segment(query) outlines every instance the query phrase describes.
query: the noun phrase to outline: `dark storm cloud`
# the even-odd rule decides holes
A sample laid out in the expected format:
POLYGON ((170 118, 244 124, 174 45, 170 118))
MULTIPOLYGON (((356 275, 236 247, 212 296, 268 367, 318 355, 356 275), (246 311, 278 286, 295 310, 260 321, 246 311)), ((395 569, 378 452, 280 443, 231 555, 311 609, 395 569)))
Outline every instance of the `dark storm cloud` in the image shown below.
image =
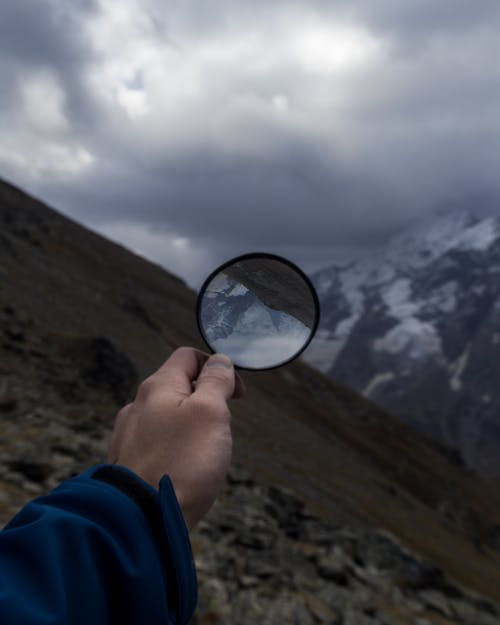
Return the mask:
POLYGON ((55 73, 61 82, 67 98, 66 110, 76 126, 83 126, 84 122, 92 123, 92 112, 94 108, 91 98, 81 83, 82 70, 94 59, 91 50, 81 33, 80 22, 82 16, 97 10, 97 3, 93 0, 80 0, 70 3, 57 3, 51 0, 41 0, 34 2, 27 0, 16 0, 16 2, 4 2, 0 10, 0 79, 2 84, 1 99, 2 106, 11 110, 19 103, 19 90, 29 73, 41 69, 50 69, 55 73))
MULTIPOLYGON (((19 0, 15 2, 3 3, 0 25, 0 51, 4 60, 8 59, 19 65, 30 65, 46 64, 57 67, 63 64, 75 67, 85 60, 85 50, 78 45, 78 32, 74 15, 59 11, 53 2, 41 0, 35 3, 25 0, 19 0)), ((90 3, 73 4, 73 9, 79 6, 86 10, 93 8, 90 3)))
POLYGON ((467 0, 424 0, 404 2, 397 0, 311 0, 306 3, 300 0, 254 0, 245 2, 230 0, 220 0, 210 3, 204 3, 197 0, 184 0, 181 11, 178 5, 171 5, 166 10, 165 3, 149 0, 147 4, 149 12, 154 18, 160 32, 173 34, 174 27, 180 26, 192 32, 203 33, 210 31, 218 33, 247 24, 250 31, 255 20, 270 20, 285 17, 290 11, 304 7, 326 19, 351 18, 399 41, 408 43, 418 39, 422 42, 437 35, 453 38, 458 35, 467 35, 482 30, 496 29, 500 15, 500 6, 496 0, 481 0, 474 2, 467 0))
POLYGON ((434 36, 438 35, 453 39, 459 36, 468 36, 472 33, 476 35, 482 30, 495 29, 500 17, 500 7, 496 0, 483 0, 473 3, 468 0, 442 0, 438 3, 431 0, 422 0, 418 2, 401 2, 397 0, 386 0, 375 3, 370 0, 343 0, 337 4, 349 12, 377 29, 392 34, 396 40, 403 41, 417 37, 423 42, 434 36))
MULTIPOLYGON (((338 248, 379 244, 408 223, 437 210, 467 207, 479 212, 500 212, 500 124, 500 71, 496 62, 500 8, 497 1, 374 0, 213 2, 194 0, 168 4, 151 0, 120 3, 122 14, 108 16, 108 28, 103 30, 106 47, 96 50, 82 25, 89 16, 103 16, 105 4, 81 2, 63 10, 54 2, 31 3, 25 0, 3 7, 0 23, 0 68, 6 88, 0 94, 2 111, 15 110, 24 77, 35 68, 48 67, 58 75, 66 97, 64 105, 69 122, 68 134, 92 154, 91 165, 68 175, 45 175, 34 182, 36 192, 77 218, 110 232, 114 222, 132 230, 145 225, 153 234, 187 238, 209 249, 244 251, 254 248, 292 250, 296 260, 327 259, 338 248), (329 71, 329 45, 347 24, 347 56, 365 45, 365 58, 360 65, 329 71), (127 10, 131 12, 129 29, 122 32, 127 10), (97 83, 85 80, 90 71, 97 71, 97 83), (311 32, 299 32, 302 25, 311 23, 311 32), (287 39, 295 28, 299 37, 287 39)), ((17 179, 31 185, 26 171, 12 169, 17 179)))
POLYGON ((207 151, 176 158, 173 162, 156 163, 146 171, 132 167, 125 171, 103 170, 84 182, 78 191, 73 184, 61 195, 61 186, 49 190, 61 206, 71 201, 80 218, 91 218, 94 223, 108 223, 118 216, 122 220, 139 221, 151 224, 157 232, 163 228, 188 237, 209 238, 218 243, 239 240, 246 249, 261 247, 270 249, 277 245, 301 247, 377 243, 396 230, 411 216, 412 209, 418 212, 430 200, 423 193, 411 203, 403 196, 396 199, 406 201, 405 211, 394 207, 396 194, 392 188, 367 172, 360 177, 340 164, 335 164, 317 147, 288 143, 282 138, 287 147, 280 158, 228 158, 216 153, 207 151))

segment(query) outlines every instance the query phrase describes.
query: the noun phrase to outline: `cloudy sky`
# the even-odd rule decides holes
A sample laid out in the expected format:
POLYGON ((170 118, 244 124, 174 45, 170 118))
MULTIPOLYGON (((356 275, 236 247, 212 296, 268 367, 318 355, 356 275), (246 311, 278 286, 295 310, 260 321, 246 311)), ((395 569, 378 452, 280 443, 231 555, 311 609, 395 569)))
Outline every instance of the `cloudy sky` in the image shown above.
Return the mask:
POLYGON ((264 250, 287 255, 309 271, 345 253, 381 244, 394 232, 437 211, 471 208, 484 213, 500 211, 500 1, 491 0, 152 0, 0 0, 0 176, 22 186, 65 213, 164 265, 196 287, 217 263, 241 252, 264 250))

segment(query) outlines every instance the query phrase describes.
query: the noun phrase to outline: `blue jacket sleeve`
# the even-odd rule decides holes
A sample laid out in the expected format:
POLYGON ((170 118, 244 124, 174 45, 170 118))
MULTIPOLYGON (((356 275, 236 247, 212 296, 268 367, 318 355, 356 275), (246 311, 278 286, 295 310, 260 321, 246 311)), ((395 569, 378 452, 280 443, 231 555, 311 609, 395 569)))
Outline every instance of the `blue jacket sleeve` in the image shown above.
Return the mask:
POLYGON ((167 476, 163 477, 158 492, 127 469, 110 465, 99 465, 63 483, 48 495, 34 500, 25 506, 0 533, 0 624, 5 625, 172 625, 185 625, 190 619, 196 606, 197 592, 196 577, 188 534, 171 482, 167 476))

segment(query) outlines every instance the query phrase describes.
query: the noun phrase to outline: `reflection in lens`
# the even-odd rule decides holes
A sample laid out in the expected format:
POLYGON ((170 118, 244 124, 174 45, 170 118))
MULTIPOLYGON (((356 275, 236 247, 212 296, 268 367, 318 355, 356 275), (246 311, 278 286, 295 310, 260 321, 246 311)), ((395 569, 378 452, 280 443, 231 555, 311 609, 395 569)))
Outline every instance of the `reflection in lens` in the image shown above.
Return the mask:
POLYGON ((264 369, 277 366, 289 361, 302 351, 310 340, 317 326, 319 312, 316 295, 306 277, 293 265, 283 258, 262 254, 238 258, 224 265, 218 272, 214 272, 204 285, 200 294, 198 305, 198 322, 203 336, 212 350, 227 353, 238 367, 254 369, 264 369))
POLYGON ((269 308, 251 291, 225 274, 219 274, 208 287, 201 309, 202 324, 206 329, 207 338, 215 351, 223 352, 231 356, 235 364, 244 363, 246 367, 259 368, 286 361, 299 351, 310 336, 311 330, 296 318, 283 312, 269 308))

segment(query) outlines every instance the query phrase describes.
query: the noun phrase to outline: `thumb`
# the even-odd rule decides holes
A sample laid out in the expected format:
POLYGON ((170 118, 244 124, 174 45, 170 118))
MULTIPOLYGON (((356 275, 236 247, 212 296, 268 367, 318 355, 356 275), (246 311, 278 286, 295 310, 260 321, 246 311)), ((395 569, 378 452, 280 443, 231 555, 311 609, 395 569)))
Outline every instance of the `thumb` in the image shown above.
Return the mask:
POLYGON ((235 390, 235 374, 233 364, 229 357, 222 353, 218 353, 211 356, 204 365, 197 380, 195 394, 207 394, 221 398, 225 400, 231 398, 235 390))

